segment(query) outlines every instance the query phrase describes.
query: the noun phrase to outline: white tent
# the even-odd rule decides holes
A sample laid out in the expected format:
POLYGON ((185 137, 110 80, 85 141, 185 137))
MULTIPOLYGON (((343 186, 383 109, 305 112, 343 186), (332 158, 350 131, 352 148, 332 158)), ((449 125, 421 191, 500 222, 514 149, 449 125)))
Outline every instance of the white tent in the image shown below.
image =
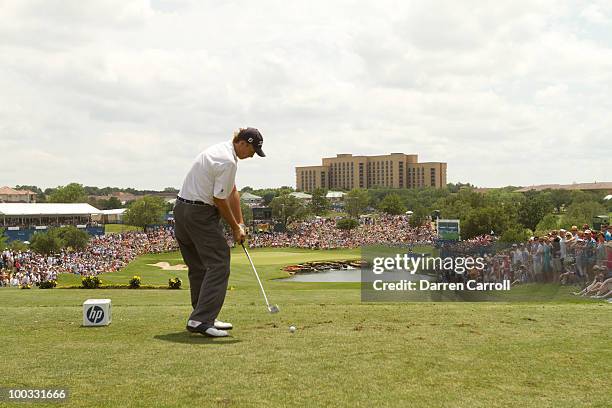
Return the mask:
POLYGON ((89 222, 92 216, 101 214, 101 211, 87 203, 0 203, 0 217, 1 225, 34 225, 43 226, 66 223, 83 225, 89 222))
POLYGON ((246 200, 258 200, 262 199, 262 197, 252 194, 248 192, 245 192, 241 194, 241 199, 246 200))
POLYGON ((304 200, 309 200, 313 197, 311 195, 301 192, 291 192, 290 195, 297 198, 297 199, 304 200))
POLYGON ((125 208, 121 208, 119 209, 101 210, 99 215, 92 216, 92 220, 106 224, 109 223, 118 223, 123 221, 123 217, 127 209, 125 208))
POLYGON ((326 198, 331 199, 342 199, 346 194, 346 193, 338 191, 328 191, 327 195, 326 193, 326 198))
POLYGON ((62 203, 0 203, 0 215, 9 216, 88 216, 101 213, 101 211, 87 203, 69 203, 71 204, 62 203))

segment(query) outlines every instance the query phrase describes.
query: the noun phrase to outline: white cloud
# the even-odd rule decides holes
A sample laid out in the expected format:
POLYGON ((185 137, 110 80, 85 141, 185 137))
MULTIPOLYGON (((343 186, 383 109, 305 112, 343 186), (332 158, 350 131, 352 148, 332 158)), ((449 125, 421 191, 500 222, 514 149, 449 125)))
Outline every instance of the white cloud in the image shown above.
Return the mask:
POLYGON ((598 4, 589 4, 580 14, 584 19, 591 23, 598 24, 610 24, 612 21, 612 17, 604 12, 598 4))
POLYGON ((418 154, 423 161, 447 161, 449 181, 466 181, 486 186, 605 180, 605 168, 597 159, 610 151, 608 140, 612 63, 610 11, 605 2, 572 5, 554 0, 499 2, 466 1, 296 2, 212 2, 168 0, 94 2, 25 0, 4 2, 0 9, 0 143, 9 154, 3 155, 0 185, 31 184, 50 186, 76 181, 88 184, 160 188, 179 184, 197 151, 231 136, 233 129, 247 125, 259 127, 264 134, 267 158, 242 161, 237 182, 241 185, 270 186, 295 183, 294 165, 320 164, 320 158, 338 153, 377 154, 401 151, 418 154), (550 167, 550 160, 562 161, 570 157, 581 157, 581 165, 550 167))

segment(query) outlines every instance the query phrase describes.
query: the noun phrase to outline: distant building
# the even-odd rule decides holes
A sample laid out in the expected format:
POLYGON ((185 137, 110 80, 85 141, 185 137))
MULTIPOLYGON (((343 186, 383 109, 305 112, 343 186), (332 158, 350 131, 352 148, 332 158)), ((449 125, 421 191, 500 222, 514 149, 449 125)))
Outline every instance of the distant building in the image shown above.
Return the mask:
POLYGON ((34 234, 47 231, 51 228, 70 225, 83 230, 93 236, 105 234, 103 226, 97 225, 92 225, 92 217, 100 214, 100 210, 86 203, 0 203, 0 227, 5 228, 4 234, 10 240, 30 241, 34 234))
POLYGON ((47 226, 76 225, 87 224, 91 222, 92 215, 101 214, 100 210, 86 203, 2 203, 0 206, 0 226, 4 227, 21 226, 47 226))
POLYGON ((330 202, 334 203, 338 202, 343 201, 344 197, 346 193, 338 191, 329 191, 327 192, 326 197, 330 202))
POLYGON ((550 189, 574 190, 597 191, 601 191, 609 193, 612 193, 612 182, 596 182, 592 183, 584 183, 562 184, 556 184, 534 185, 521 188, 515 191, 518 192, 525 192, 533 190, 540 191, 550 189))
POLYGON ((308 202, 312 199, 312 195, 301 192, 293 192, 289 194, 289 195, 294 197, 298 199, 303 201, 308 202))
POLYGON ((36 193, 28 190, 18 190, 5 186, 3 187, 0 187, 0 202, 11 203, 36 203, 36 193))
POLYGON ((240 195, 241 200, 250 207, 259 206, 263 204, 263 198, 261 197, 248 192, 245 192, 240 195))
POLYGON ((359 188, 387 187, 392 188, 445 187, 447 182, 447 164, 442 162, 428 162, 418 163, 418 155, 408 155, 401 153, 392 153, 388 155, 370 156, 354 156, 350 154, 339 154, 333 158, 323 158, 321 166, 310 166, 296 167, 296 186, 298 191, 312 191, 317 188, 347 190, 359 188))
POLYGON ((119 209, 101 210, 99 214, 92 214, 92 221, 97 222, 103 224, 122 224, 124 215, 127 209, 123 208, 119 209))

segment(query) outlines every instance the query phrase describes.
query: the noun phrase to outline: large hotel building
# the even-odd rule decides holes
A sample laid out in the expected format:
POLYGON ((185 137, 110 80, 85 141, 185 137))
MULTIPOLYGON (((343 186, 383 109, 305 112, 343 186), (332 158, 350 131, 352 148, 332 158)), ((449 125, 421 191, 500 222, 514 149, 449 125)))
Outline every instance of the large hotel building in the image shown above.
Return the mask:
POLYGON ((446 186, 447 164, 440 162, 428 162, 418 163, 418 156, 399 153, 392 153, 388 155, 372 156, 354 156, 350 154, 340 154, 332 158, 322 158, 322 166, 310 166, 296 167, 296 182, 297 190, 309 192, 317 188, 348 190, 355 188, 363 188, 384 187, 397 188, 442 187, 446 186))

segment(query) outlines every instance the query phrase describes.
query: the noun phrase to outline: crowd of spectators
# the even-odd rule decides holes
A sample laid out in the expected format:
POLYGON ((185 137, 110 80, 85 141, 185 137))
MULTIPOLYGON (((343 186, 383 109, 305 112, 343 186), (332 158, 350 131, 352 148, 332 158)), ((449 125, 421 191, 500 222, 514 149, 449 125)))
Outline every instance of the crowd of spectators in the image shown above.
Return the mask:
POLYGON ((481 256, 485 265, 484 269, 472 268, 465 275, 457 276, 447 274, 444 278, 448 280, 462 280, 473 279, 484 282, 501 282, 509 279, 513 285, 532 282, 554 282, 562 284, 582 284, 589 289, 577 294, 611 297, 612 293, 607 288, 612 289, 610 278, 612 278, 612 227, 607 227, 606 231, 594 232, 585 224, 580 230, 576 225, 568 231, 562 229, 553 231, 543 236, 530 238, 528 242, 513 244, 509 246, 495 241, 494 237, 484 236, 458 243, 442 249, 442 256, 481 256))
POLYGON ((147 232, 129 232, 99 236, 91 239, 84 251, 71 251, 63 250, 59 253, 47 256, 39 254, 29 250, 23 252, 19 251, 4 250, 0 255, 0 286, 15 286, 36 284, 42 281, 55 280, 59 273, 72 273, 84 276, 97 275, 101 273, 117 271, 138 256, 147 253, 157 253, 178 250, 172 229, 160 229, 147 232))
MULTIPOLYGON (((286 232, 268 232, 253 234, 249 240, 250 247, 291 247, 315 249, 355 248, 375 244, 411 247, 415 245, 438 245, 441 258, 463 256, 482 257, 485 267, 481 269, 473 268, 461 275, 445 273, 444 280, 464 280, 473 279, 483 282, 499 282, 510 280, 513 285, 534 282, 557 282, 563 284, 581 283, 585 288, 579 295, 610 297, 612 270, 612 226, 601 232, 592 232, 586 224, 580 229, 575 226, 568 231, 562 229, 512 245, 500 243, 495 235, 484 235, 451 244, 439 241, 435 230, 430 223, 416 228, 410 226, 408 217, 402 216, 381 215, 375 218, 364 218, 356 228, 348 230, 338 229, 335 219, 320 218, 292 223, 286 232)), ((24 252, 5 250, 0 257, 0 286, 18 286, 24 284, 36 284, 42 281, 56 279, 58 273, 72 273, 84 276, 116 271, 122 268, 139 255, 177 250, 173 228, 170 226, 141 232, 130 232, 100 236, 91 239, 85 250, 76 252, 64 250, 52 256, 44 256, 28 250, 24 252)))
POLYGON ((287 232, 270 232, 253 234, 249 240, 249 246, 254 247, 290 247, 318 249, 353 248, 376 244, 394 245, 403 244, 432 244, 437 238, 435 230, 430 225, 413 228, 409 223, 409 219, 405 216, 383 215, 375 219, 365 219, 354 229, 347 230, 337 229, 336 219, 326 219, 322 218, 306 221, 297 222, 290 225, 287 232))

